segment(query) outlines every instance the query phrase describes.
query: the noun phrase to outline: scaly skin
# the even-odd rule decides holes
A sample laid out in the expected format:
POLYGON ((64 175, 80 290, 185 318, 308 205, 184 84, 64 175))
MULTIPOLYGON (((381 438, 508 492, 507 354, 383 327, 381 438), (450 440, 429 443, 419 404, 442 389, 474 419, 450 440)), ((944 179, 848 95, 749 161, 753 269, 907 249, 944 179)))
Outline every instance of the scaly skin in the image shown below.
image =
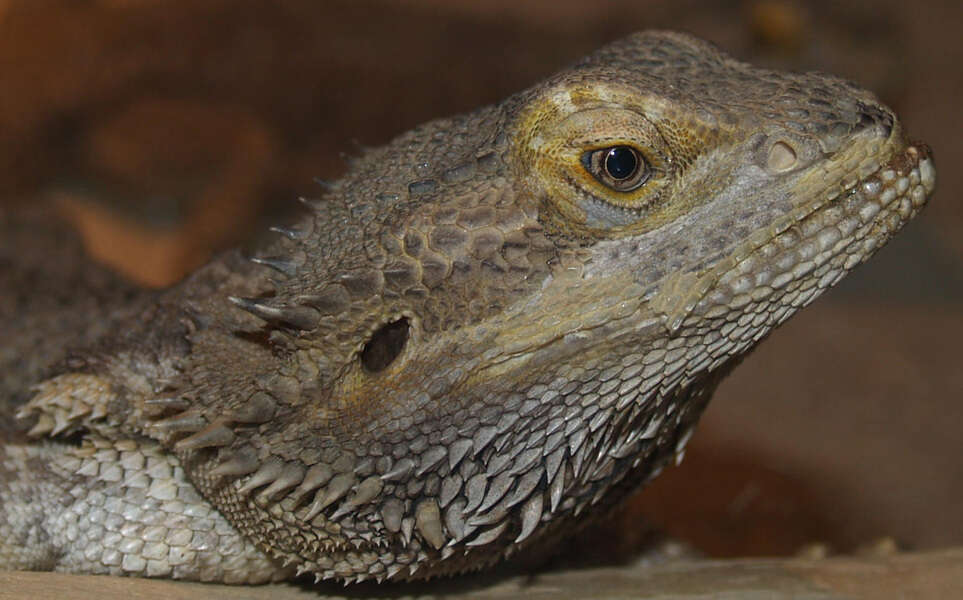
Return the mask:
POLYGON ((228 254, 166 292, 112 337, 42 382, 19 413, 32 441, 14 437, 0 451, 0 567, 257 582, 309 571, 319 578, 350 581, 418 578, 479 568, 529 546, 558 538, 651 478, 680 454, 717 382, 766 334, 872 254, 921 209, 935 182, 928 148, 908 143, 895 116, 870 93, 829 75, 776 73, 740 63, 692 37, 654 31, 616 42, 527 91, 468 115, 430 122, 367 154, 253 265, 228 254), (606 154, 612 147, 635 158, 636 172, 606 154))

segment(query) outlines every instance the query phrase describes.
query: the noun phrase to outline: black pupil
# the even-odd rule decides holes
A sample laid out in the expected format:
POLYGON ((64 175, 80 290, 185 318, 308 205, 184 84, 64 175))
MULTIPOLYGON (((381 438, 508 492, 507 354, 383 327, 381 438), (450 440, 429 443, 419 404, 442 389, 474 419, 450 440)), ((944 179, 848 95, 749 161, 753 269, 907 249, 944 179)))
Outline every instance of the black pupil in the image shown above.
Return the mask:
POLYGON ((638 158, 633 150, 626 146, 618 146, 610 149, 606 154, 604 164, 606 172, 614 179, 619 180, 623 180, 628 178, 635 173, 638 166, 638 158))

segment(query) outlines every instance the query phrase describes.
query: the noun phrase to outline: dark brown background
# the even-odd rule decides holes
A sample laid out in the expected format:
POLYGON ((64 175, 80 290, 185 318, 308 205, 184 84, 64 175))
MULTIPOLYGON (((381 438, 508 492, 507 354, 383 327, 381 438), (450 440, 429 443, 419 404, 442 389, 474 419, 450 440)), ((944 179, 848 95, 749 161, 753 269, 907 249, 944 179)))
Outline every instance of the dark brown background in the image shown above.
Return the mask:
POLYGON ((572 0, 521 3, 509 0, 327 1, 0 0, 0 202, 9 206, 51 202, 81 230, 89 250, 127 275, 154 286, 174 281, 217 248, 259 235, 269 223, 295 211, 293 198, 314 192, 312 176, 335 177, 344 169, 343 156, 380 143, 425 120, 497 101, 627 32, 652 27, 684 29, 714 41, 741 58, 780 68, 827 70, 853 79, 876 91, 901 114, 910 133, 934 147, 940 187, 928 210, 872 262, 779 331, 726 382, 713 402, 682 466, 672 470, 612 520, 611 529, 586 533, 581 547, 604 540, 601 562, 632 554, 642 535, 643 517, 713 556, 788 554, 816 541, 843 552, 888 535, 907 548, 931 548, 963 543, 963 221, 961 204, 963 143, 963 10, 956 1, 930 2, 649 1, 594 3, 572 0))

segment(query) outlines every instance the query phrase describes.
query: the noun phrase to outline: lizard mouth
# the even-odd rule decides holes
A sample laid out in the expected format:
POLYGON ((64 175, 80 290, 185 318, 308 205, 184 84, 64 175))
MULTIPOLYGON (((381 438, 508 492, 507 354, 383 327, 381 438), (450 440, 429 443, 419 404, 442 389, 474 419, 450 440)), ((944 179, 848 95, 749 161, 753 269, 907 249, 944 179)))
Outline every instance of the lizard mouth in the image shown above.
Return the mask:
POLYGON ((721 261, 713 268, 689 279, 680 276, 667 287, 674 302, 657 308, 666 315, 665 325, 673 335, 690 314, 725 315, 734 307, 754 303, 777 303, 768 309, 772 317, 764 328, 746 328, 763 330, 771 329, 837 282, 857 265, 868 259, 923 208, 935 187, 935 169, 928 145, 914 142, 906 145, 876 170, 862 177, 851 179, 848 185, 834 187, 748 237, 741 246, 733 250, 729 260, 721 261))
POLYGON ((698 311, 705 314, 724 313, 734 306, 751 303, 767 304, 770 319, 761 331, 771 329, 837 282, 856 266, 868 259, 923 208, 935 187, 935 170, 929 146, 911 142, 875 171, 844 188, 838 188, 810 207, 803 207, 798 216, 794 215, 780 226, 771 228, 765 242, 745 252, 743 260, 719 273, 711 292, 700 295, 698 311))
POLYGON ((816 245, 817 255, 810 257, 800 249, 801 262, 795 265, 792 272, 798 277, 798 272, 808 263, 817 266, 833 264, 837 266, 838 274, 819 282, 821 288, 830 286, 858 264, 865 261, 920 212, 935 188, 936 178, 931 149, 926 144, 913 142, 908 144, 881 167, 816 208, 813 213, 801 221, 796 228, 806 243, 816 245))
MULTIPOLYGON (((935 188, 935 171, 930 148, 922 142, 909 142, 894 152, 889 160, 873 171, 865 174, 843 176, 840 180, 843 185, 829 188, 807 206, 799 206, 789 219, 802 236, 807 237, 818 231, 825 238, 832 238, 835 229, 842 233, 840 240, 864 237, 858 233, 860 228, 872 228, 875 233, 893 234, 918 214, 935 188)), ((879 239, 880 245, 887 239, 879 239)))
POLYGON ((870 226, 869 235, 864 239, 876 241, 875 246, 866 248, 865 259, 890 236, 918 214, 935 188, 935 170, 930 148, 925 143, 911 142, 898 152, 883 166, 848 189, 828 205, 838 204, 848 216, 855 217, 862 226, 870 226))

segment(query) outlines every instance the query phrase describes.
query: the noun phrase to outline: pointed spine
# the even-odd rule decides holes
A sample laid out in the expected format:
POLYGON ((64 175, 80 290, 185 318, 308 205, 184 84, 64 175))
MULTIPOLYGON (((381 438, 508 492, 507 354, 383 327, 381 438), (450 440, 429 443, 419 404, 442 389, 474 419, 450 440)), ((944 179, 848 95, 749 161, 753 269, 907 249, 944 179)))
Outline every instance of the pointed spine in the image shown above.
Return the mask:
POLYGON ((295 241, 302 240, 305 236, 304 231, 293 227, 275 226, 271 226, 269 230, 285 237, 290 240, 295 241))
POLYGON ((376 498, 380 493, 383 487, 383 483, 380 477, 376 476, 370 476, 359 484, 354 495, 343 503, 335 513, 331 517, 332 520, 336 520, 352 511, 358 507, 367 504, 376 498))
POLYGON ((179 441, 175 445, 175 449, 179 451, 194 450, 205 448, 229 446, 234 440, 236 436, 232 430, 223 423, 218 422, 213 424, 190 436, 179 441))
POLYGON ((258 499, 262 501, 269 501, 274 499, 279 494, 292 488, 300 483, 305 475, 304 469, 298 462, 292 462, 285 465, 272 483, 266 488, 258 494, 258 499))
POLYGON ((249 260, 256 264, 268 267, 286 276, 291 277, 297 274, 298 265, 294 262, 284 257, 253 257, 249 260))
POLYGON ((159 398, 151 398, 144 401, 144 409, 146 414, 151 417, 158 417, 168 412, 175 411, 183 412, 191 406, 189 399, 178 397, 161 397, 159 398))
POLYGON ((243 476, 251 473, 257 470, 259 466, 257 459, 252 449, 247 448, 230 454, 226 459, 209 472, 212 477, 235 476, 243 476))
POLYGON ((183 432, 196 433, 204 428, 209 424, 201 413, 194 410, 189 410, 170 417, 153 423, 152 427, 159 431, 170 434, 173 433, 185 433, 183 432))
POLYGON ((332 192, 337 189, 337 185, 335 182, 318 177, 313 178, 314 183, 321 187, 324 192, 332 192))
POLYGON ((272 457, 263 463, 254 473, 237 491, 238 495, 245 496, 251 493, 254 489, 268 484, 276 480, 280 474, 283 467, 283 463, 280 459, 272 457))
POLYGON ((327 483, 333 475, 333 471, 330 466, 323 464, 316 464, 308 469, 303 479, 297 489, 292 492, 291 497, 295 504, 300 503, 301 499, 309 493, 327 483))
POLYGON ((529 537, 534 531, 541 519, 543 508, 543 496, 540 491, 531 496, 522 508, 521 512, 522 520, 521 531, 514 541, 517 545, 529 537))
POLYGON ((416 477, 421 477, 426 473, 432 470, 447 456, 448 452, 443 446, 434 446, 423 453, 421 457, 421 463, 416 473, 416 477))
POLYGON ((277 406, 275 400, 270 396, 263 392, 256 392, 250 397, 240 406, 233 410, 230 414, 230 420, 236 423, 249 424, 262 424, 268 422, 274 417, 277 406))
POLYGON ((355 480, 354 474, 349 473, 341 473, 333 478, 330 482, 327 487, 323 488, 316 494, 314 502, 305 516, 305 520, 309 521, 316 517, 322 511, 346 494, 354 484, 355 480))
POLYGON ((503 533, 508 526, 509 522, 507 520, 496 526, 482 532, 474 539, 465 544, 467 545, 465 546, 472 547, 485 545, 494 541, 503 533))
POLYGON ((391 470, 382 475, 381 479, 385 481, 394 481, 406 479, 415 468, 415 464, 413 460, 409 458, 402 458, 401 460, 397 461, 391 470))
POLYGON ((416 509, 416 526, 422 538, 437 550, 441 548, 445 542, 444 532, 439 507, 435 500, 429 499, 421 502, 416 509))
POLYGON ((449 464, 449 468, 453 471, 456 467, 472 448, 473 444, 472 440, 465 438, 460 438, 452 443, 448 452, 449 464))
POLYGON ((245 298, 233 296, 228 296, 229 301, 245 311, 266 321, 285 324, 300 330, 312 330, 317 326, 321 315, 317 310, 310 307, 301 305, 287 306, 274 306, 254 298, 245 298))

